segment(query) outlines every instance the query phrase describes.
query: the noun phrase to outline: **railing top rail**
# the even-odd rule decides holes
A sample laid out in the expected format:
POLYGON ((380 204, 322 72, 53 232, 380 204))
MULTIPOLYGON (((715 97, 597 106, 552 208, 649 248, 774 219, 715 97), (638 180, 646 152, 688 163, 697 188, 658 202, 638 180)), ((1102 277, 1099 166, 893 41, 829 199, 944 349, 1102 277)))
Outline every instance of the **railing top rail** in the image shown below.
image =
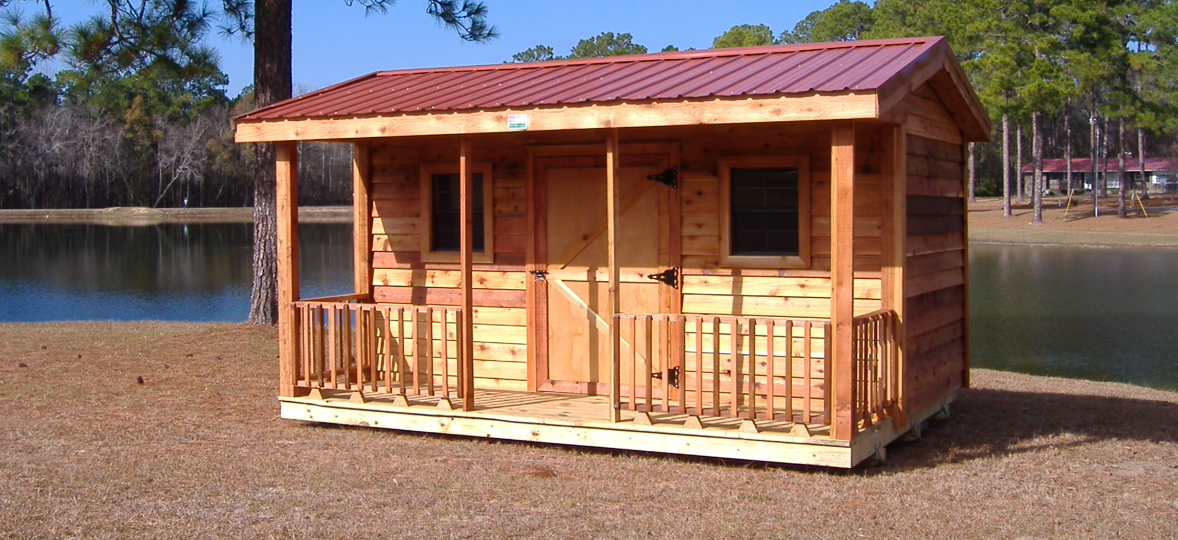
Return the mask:
POLYGON ((855 316, 853 317, 853 321, 857 322, 871 319, 884 316, 894 316, 894 310, 888 308, 884 308, 864 314, 855 316))
POLYGON ((451 313, 461 313, 463 309, 459 306, 429 305, 399 304, 367 302, 359 302, 351 300, 337 300, 344 297, 324 297, 297 301, 292 303, 297 307, 336 308, 346 308, 381 311, 388 309, 424 310, 429 309, 451 313))
POLYGON ((362 293, 355 293, 357 294, 337 295, 304 299, 294 302, 295 304, 312 303, 328 303, 355 302, 364 301, 369 299, 369 295, 362 293))
POLYGON ((743 322, 754 320, 758 322, 768 321, 781 322, 789 321, 798 322, 804 322, 823 323, 830 322, 828 318, 781 317, 759 316, 743 316, 723 315, 701 314, 678 314, 656 313, 618 313, 617 316, 621 318, 650 317, 655 320, 672 319, 689 319, 700 318, 706 321, 714 319, 718 319, 722 322, 729 322, 735 320, 743 322))

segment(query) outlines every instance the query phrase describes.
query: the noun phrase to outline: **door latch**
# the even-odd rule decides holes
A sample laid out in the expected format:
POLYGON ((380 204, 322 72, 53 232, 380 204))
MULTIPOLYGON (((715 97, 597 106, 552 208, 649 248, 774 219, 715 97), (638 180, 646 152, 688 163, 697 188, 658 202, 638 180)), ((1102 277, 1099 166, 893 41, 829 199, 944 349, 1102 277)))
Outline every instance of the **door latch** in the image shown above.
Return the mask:
POLYGON ((678 267, 672 267, 661 272, 649 274, 645 277, 652 280, 658 281, 671 286, 676 289, 678 289, 679 280, 678 277, 678 267))
POLYGON ((547 281, 548 270, 528 270, 534 277, 536 281, 547 281))

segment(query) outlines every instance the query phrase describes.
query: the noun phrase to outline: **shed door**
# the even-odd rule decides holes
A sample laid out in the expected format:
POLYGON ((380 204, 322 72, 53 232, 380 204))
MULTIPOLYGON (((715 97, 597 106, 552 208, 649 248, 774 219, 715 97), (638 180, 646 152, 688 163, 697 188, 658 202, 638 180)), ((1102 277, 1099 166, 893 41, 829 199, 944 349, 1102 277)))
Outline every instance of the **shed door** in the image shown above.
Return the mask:
MULTIPOLYGON (((539 355, 538 362, 546 362, 546 381, 541 381, 540 389, 608 395, 610 347, 609 338, 609 282, 606 192, 606 170, 603 157, 537 158, 537 183, 543 186, 538 207, 546 209, 545 215, 538 216, 538 228, 544 228, 541 243, 546 272, 546 322, 547 354, 539 355)), ((622 313, 665 313, 678 311, 678 289, 646 277, 676 265, 669 240, 672 233, 670 203, 679 199, 672 188, 646 178, 669 168, 671 159, 665 154, 623 156, 620 163, 617 259, 621 275, 619 295, 622 313)), ((655 360, 652 372, 666 371, 667 367, 655 360)), ((623 340, 623 357, 629 354, 630 340, 623 340)), ((629 379, 628 365, 622 379, 629 379)))

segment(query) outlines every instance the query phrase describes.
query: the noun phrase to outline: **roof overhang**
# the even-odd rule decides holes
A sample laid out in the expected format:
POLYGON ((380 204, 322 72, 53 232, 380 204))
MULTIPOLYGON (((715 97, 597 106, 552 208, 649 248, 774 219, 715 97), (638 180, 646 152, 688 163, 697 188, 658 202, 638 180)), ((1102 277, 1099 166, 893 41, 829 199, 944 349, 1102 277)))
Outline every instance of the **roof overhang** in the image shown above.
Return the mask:
POLYGON ((235 137, 238 142, 319 141, 421 136, 502 133, 516 131, 559 131, 613 128, 629 128, 837 120, 868 120, 880 118, 879 100, 875 92, 848 92, 842 93, 675 101, 671 102, 605 103, 510 109, 479 110, 455 112, 387 114, 334 118, 311 118, 268 120, 237 120, 235 137))

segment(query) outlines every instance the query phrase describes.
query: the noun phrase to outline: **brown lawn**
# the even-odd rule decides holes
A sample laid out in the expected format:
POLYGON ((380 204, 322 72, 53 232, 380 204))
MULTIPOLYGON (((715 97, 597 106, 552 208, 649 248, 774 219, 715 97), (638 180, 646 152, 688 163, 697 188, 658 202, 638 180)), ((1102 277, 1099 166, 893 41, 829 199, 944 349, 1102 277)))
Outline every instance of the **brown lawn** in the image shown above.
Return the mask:
POLYGON ((1033 208, 1029 199, 1024 204, 1012 203, 1012 216, 1004 216, 1002 200, 998 198, 981 199, 969 206, 969 238, 971 243, 1010 243, 1087 245, 1104 247, 1122 245, 1178 247, 1178 196, 1154 196, 1144 202, 1144 213, 1137 201, 1133 201, 1133 210, 1126 219, 1117 217, 1115 198, 1101 198, 1100 215, 1095 217, 1090 199, 1076 200, 1069 209, 1066 199, 1055 197, 1043 197, 1043 224, 1032 224, 1033 208))
POLYGON ((886 464, 845 473, 644 454, 636 455, 307 424, 277 419, 275 331, 239 325, 168 323, 0 324, 0 538, 979 538, 1178 538, 1178 394, 1116 384, 1074 381, 974 370, 974 386, 955 403, 951 419, 932 424, 919 442, 893 446, 886 464))

